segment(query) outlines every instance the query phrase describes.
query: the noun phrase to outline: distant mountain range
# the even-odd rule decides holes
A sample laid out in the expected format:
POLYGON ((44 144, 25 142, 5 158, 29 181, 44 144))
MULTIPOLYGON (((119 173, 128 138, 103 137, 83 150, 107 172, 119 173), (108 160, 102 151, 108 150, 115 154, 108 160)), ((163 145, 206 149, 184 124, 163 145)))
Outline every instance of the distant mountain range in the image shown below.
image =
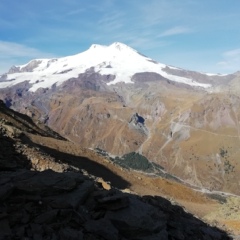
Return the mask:
POLYGON ((37 120, 46 124, 66 138, 87 148, 97 148, 106 151, 113 156, 119 156, 132 152, 137 152, 145 156, 150 161, 158 164, 167 172, 176 176, 191 185, 214 190, 230 192, 240 194, 239 181, 240 166, 238 160, 240 156, 239 148, 240 140, 240 77, 238 72, 226 75, 200 73, 166 65, 155 61, 141 54, 124 44, 116 42, 109 46, 93 45, 86 51, 73 56, 53 59, 35 59, 24 65, 12 67, 9 72, 0 76, 0 97, 8 106, 37 120))

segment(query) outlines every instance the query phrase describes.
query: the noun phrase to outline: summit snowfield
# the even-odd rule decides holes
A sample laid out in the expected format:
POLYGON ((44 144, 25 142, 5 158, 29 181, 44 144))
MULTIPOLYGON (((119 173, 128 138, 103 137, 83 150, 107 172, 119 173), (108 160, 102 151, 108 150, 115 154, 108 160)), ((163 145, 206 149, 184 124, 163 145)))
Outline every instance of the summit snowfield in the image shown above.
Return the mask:
POLYGON ((192 86, 204 88, 209 88, 212 84, 198 82, 191 78, 183 77, 173 74, 168 73, 163 69, 167 68, 181 71, 181 69, 171 67, 157 62, 139 53, 135 50, 124 44, 116 42, 108 46, 94 44, 87 50, 76 55, 66 57, 50 59, 35 59, 24 65, 18 66, 14 66, 5 74, 0 77, 0 88, 4 88, 13 86, 22 82, 27 81, 31 84, 29 91, 35 92, 38 88, 50 88, 55 84, 58 86, 69 79, 78 77, 79 74, 87 72, 90 69, 94 69, 94 71, 102 75, 111 75, 115 76, 113 80, 107 83, 107 86, 121 82, 129 84, 134 83, 132 80, 133 75, 137 73, 152 72, 159 74, 168 80, 186 84, 192 86))

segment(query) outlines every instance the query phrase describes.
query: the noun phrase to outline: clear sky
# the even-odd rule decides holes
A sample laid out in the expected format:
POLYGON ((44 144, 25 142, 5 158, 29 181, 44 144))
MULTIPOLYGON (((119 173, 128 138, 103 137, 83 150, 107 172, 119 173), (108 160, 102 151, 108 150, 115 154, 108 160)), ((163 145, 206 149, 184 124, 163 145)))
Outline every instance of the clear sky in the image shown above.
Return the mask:
POLYGON ((12 65, 23 64, 34 58, 43 58, 58 57, 76 54, 86 50, 94 43, 108 45, 117 41, 128 45, 145 55, 163 63, 191 70, 214 73, 231 73, 240 70, 240 0, 20 0, 0 0, 0 73, 6 72, 12 65))

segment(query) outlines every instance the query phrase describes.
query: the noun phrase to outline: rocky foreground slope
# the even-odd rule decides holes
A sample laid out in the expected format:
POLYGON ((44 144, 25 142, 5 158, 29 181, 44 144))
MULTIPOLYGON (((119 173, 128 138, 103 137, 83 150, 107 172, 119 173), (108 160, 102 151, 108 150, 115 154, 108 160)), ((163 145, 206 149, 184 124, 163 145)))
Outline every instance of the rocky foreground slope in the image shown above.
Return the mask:
MULTIPOLYGON (((60 137, 53 132, 47 132, 41 127, 37 126, 27 118, 11 110, 5 108, 1 101, 0 108, 0 184, 0 239, 107 239, 111 240, 120 239, 232 239, 226 233, 201 221, 191 214, 186 212, 180 207, 161 197, 153 196, 140 196, 129 193, 125 193, 115 188, 105 185, 109 190, 103 188, 104 184, 97 181, 96 177, 87 174, 84 170, 70 164, 61 162, 54 154, 50 155, 42 147, 31 142, 29 136, 41 139, 55 139, 60 137)), ((79 156, 79 161, 85 160, 79 156)), ((68 142, 62 139, 63 144, 68 142)))

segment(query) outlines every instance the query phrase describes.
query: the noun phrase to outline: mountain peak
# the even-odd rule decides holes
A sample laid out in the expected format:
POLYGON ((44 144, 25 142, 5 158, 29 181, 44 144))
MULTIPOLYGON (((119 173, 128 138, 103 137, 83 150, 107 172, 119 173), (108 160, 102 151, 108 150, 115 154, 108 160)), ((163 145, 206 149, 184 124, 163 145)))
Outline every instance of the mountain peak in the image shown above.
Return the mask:
POLYGON ((127 45, 123 43, 119 42, 115 42, 113 43, 108 47, 113 48, 114 48, 121 51, 122 50, 126 49, 130 49, 135 51, 135 50, 131 48, 127 45))
POLYGON ((96 44, 92 44, 89 49, 99 49, 106 48, 106 46, 104 45, 96 44))
POLYGON ((105 45, 96 44, 92 44, 89 49, 89 50, 102 49, 107 49, 105 48, 112 49, 121 51, 126 50, 130 50, 136 52, 137 52, 137 51, 125 44, 120 42, 115 42, 107 46, 105 45))

